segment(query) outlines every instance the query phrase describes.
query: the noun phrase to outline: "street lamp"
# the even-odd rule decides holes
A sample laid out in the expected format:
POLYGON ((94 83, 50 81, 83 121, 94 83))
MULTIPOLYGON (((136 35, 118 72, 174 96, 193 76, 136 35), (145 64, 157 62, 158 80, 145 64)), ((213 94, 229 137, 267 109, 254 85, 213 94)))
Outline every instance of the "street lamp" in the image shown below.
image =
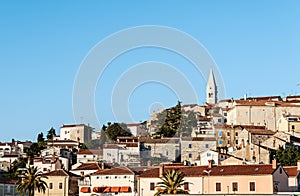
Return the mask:
POLYGON ((209 194, 209 178, 211 171, 212 170, 204 170, 202 171, 208 174, 208 189, 207 194, 209 194))

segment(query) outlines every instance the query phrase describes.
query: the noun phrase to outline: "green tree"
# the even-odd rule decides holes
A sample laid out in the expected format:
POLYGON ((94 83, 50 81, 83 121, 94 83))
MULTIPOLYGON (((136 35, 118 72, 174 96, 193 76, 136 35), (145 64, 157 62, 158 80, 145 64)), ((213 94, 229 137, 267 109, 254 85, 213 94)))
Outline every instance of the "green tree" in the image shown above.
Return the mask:
POLYGON ((289 146, 284 149, 283 147, 279 147, 279 148, 276 152, 276 159, 282 164, 280 165, 287 166, 293 166, 297 165, 297 161, 300 160, 300 154, 296 147, 294 146, 289 146))
POLYGON ((180 125, 178 131, 178 136, 190 137, 193 130, 193 128, 197 127, 197 122, 195 113, 192 111, 184 111, 181 116, 180 125))
POLYGON ((79 147, 78 145, 79 149, 85 150, 86 149, 88 149, 88 148, 85 143, 79 143, 79 147))
POLYGON ((100 149, 103 149, 103 143, 104 145, 106 141, 107 143, 108 137, 107 139, 106 132, 107 126, 103 125, 100 133, 100 143, 99 141, 100 145, 100 149))
POLYGON ((56 136, 56 132, 54 128, 52 126, 48 132, 47 133, 47 137, 46 135, 47 139, 48 140, 53 140, 54 136, 56 136))
POLYGON ((27 157, 31 158, 30 159, 30 163, 33 163, 33 158, 36 156, 40 156, 41 152, 42 151, 40 150, 45 148, 45 142, 42 142, 38 143, 33 143, 29 148, 25 147, 24 149, 24 153, 26 153, 27 157))
POLYGON ((46 141, 45 140, 42 132, 40 133, 39 133, 37 137, 37 141, 38 143, 46 141))
POLYGON ((184 177, 185 177, 184 173, 181 172, 177 170, 170 170, 165 173, 164 173, 162 177, 160 177, 161 181, 162 182, 158 182, 156 188, 157 186, 157 191, 154 196, 158 196, 162 194, 188 194, 188 191, 187 191, 181 188, 184 186, 184 177))
POLYGON ((94 139, 96 140, 91 140, 86 143, 86 147, 89 149, 99 149, 100 147, 100 140, 98 139, 94 139))
POLYGON ((44 178, 48 178, 45 176, 43 176, 41 171, 38 171, 37 167, 31 166, 33 167, 28 166, 24 171, 24 174, 20 175, 19 177, 20 177, 17 183, 18 184, 16 189, 19 194, 26 194, 28 191, 28 195, 30 196, 34 196, 34 192, 36 191, 45 193, 47 186, 46 182, 42 179, 44 178))
POLYGON ((160 127, 159 128, 156 132, 157 135, 167 137, 171 137, 175 136, 176 133, 178 133, 178 131, 181 121, 181 104, 178 100, 178 104, 175 106, 171 108, 166 110, 166 115, 164 116, 163 112, 162 115, 158 116, 158 118, 161 117, 165 118, 163 119, 159 119, 158 122, 164 121, 163 125, 160 127))
POLYGON ((105 131, 108 138, 113 141, 116 141, 118 136, 132 136, 132 134, 128 128, 127 128, 126 124, 122 123, 121 124, 117 123, 115 123, 110 125, 109 125, 106 130, 107 131, 105 131))
POLYGON ((20 157, 11 164, 8 169, 8 173, 5 174, 4 177, 11 178, 16 178, 17 176, 17 170, 18 168, 22 168, 26 167, 27 162, 27 158, 25 158, 21 156, 22 157, 20 157))

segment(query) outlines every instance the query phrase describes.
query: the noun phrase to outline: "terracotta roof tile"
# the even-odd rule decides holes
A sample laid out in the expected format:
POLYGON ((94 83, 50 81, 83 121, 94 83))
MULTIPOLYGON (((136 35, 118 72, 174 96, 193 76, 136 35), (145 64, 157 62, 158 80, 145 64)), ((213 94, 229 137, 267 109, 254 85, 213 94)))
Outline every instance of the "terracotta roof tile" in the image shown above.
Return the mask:
POLYGON ((66 172, 62 169, 57 169, 59 170, 55 170, 48 173, 44 173, 43 175, 48 176, 69 176, 67 172, 66 172))
POLYGON ((80 150, 76 153, 79 154, 94 154, 89 150, 80 150))
POLYGON ((283 167, 286 172, 287 173, 289 177, 296 177, 298 174, 297 166, 287 166, 283 167))
POLYGON ((84 163, 78 167, 72 170, 99 170, 101 169, 99 165, 97 164, 99 163, 84 163))
MULTIPOLYGON (((213 176, 217 176, 238 175, 271 175, 274 171, 271 164, 267 164, 265 165, 232 165, 216 166, 210 169, 206 166, 191 166, 167 167, 169 166, 164 167, 164 171, 166 171, 174 169, 178 170, 184 173, 187 177, 202 176, 207 176, 208 174, 203 171, 207 171, 211 170, 210 174, 208 175, 213 176)), ((140 176, 142 178, 144 177, 149 178, 158 178, 159 176, 159 168, 154 168, 156 169, 151 169, 143 172, 140 176)))
POLYGON ((92 175, 130 175, 134 174, 134 172, 128 168, 123 166, 118 166, 120 167, 117 167, 109 169, 99 170, 92 175))

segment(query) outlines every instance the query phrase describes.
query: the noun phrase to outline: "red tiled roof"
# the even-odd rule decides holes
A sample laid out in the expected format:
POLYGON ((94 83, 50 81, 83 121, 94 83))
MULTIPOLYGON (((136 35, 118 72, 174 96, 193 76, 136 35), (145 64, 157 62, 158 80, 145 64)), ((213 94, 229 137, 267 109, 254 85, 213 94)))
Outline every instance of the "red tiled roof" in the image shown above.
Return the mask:
POLYGON ((285 166, 283 167, 289 177, 296 177, 298 174, 297 166, 285 166))
POLYGON ((117 167, 109 169, 99 170, 92 175, 130 175, 134 174, 134 172, 128 168, 123 166, 118 166, 120 167, 117 167))
POLYGON ((48 173, 44 173, 43 175, 48 176, 70 176, 66 173, 68 172, 66 172, 62 169, 57 169, 59 170, 55 170, 48 173))
POLYGON ((271 101, 264 99, 260 100, 236 100, 235 103, 236 101, 236 106, 263 106, 272 105, 272 104, 276 106, 285 106, 285 107, 289 106, 294 107, 300 107, 299 105, 293 104, 288 102, 278 101, 272 101, 271 99, 271 101))
POLYGON ((259 129, 245 129, 248 131, 252 134, 257 135, 273 135, 276 133, 272 131, 271 130, 259 129))
POLYGON ((125 142, 119 142, 118 144, 122 145, 126 145, 126 147, 138 147, 138 143, 136 142, 129 142, 131 143, 127 142, 129 143, 125 142))
MULTIPOLYGON (((262 96, 260 97, 247 97, 247 100, 273 100, 274 99, 281 100, 281 96, 262 96)), ((242 100, 244 100, 244 98, 239 99, 242 100)))
POLYGON ((76 153, 79 154, 94 154, 89 150, 80 150, 76 153))
POLYGON ((182 141, 216 141, 216 138, 214 137, 191 137, 193 138, 187 137, 182 137, 182 139, 181 137, 182 141))
POLYGON ((99 170, 101 169, 99 165, 97 164, 99 163, 84 163, 78 167, 72 170, 99 170))
MULTIPOLYGON (((206 170, 207 171, 211 170, 210 174, 209 175, 213 176, 242 175, 271 175, 274 171, 271 164, 268 164, 264 165, 232 165, 216 166, 210 169, 206 166, 191 166, 175 167, 171 167, 165 166, 164 168, 164 172, 170 170, 175 169, 180 171, 184 173, 187 177, 202 176, 207 176, 208 174, 204 171, 206 170)), ((158 178, 159 176, 159 168, 154 168, 156 169, 151 169, 144 172, 139 176, 142 178, 158 178)))

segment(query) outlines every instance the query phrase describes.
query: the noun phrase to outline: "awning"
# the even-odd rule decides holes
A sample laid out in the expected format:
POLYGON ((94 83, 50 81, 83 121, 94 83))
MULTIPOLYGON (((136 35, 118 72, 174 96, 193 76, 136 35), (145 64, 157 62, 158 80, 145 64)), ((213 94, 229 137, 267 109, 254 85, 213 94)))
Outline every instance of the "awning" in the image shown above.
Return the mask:
POLYGON ((111 188, 110 187, 106 187, 103 192, 104 193, 109 193, 111 188))
POLYGON ((81 187, 80 192, 85 193, 90 193, 91 191, 90 187, 81 187))
POLYGON ((119 192, 120 188, 121 187, 111 187, 111 192, 119 192))
POLYGON ((120 188, 120 192, 131 192, 131 187, 129 186, 124 186, 120 188))
POLYGON ((93 192, 99 193, 103 193, 106 188, 110 188, 108 187, 94 187, 93 190, 93 192))

